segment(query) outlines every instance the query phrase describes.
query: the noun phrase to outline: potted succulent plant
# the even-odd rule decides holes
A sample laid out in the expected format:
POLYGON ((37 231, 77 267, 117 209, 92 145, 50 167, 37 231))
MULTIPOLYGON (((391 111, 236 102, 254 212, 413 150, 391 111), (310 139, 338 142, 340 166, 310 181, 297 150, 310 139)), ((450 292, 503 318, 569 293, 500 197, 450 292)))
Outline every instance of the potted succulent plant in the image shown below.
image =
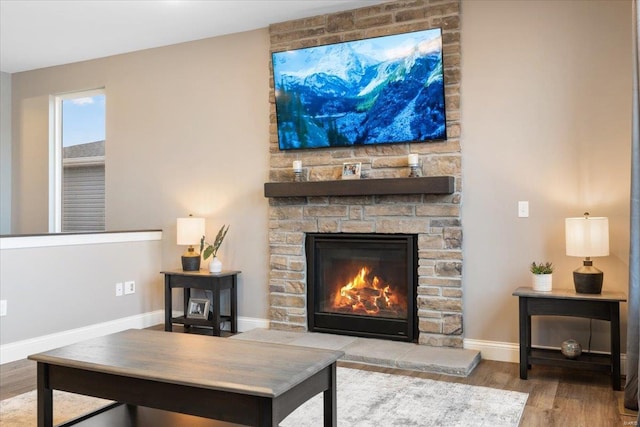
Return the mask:
POLYGON ((553 266, 551 262, 540 263, 532 262, 530 266, 530 270, 533 278, 532 283, 534 291, 542 291, 547 292, 552 290, 552 280, 553 266))
POLYGON ((222 265, 221 261, 217 257, 217 253, 228 231, 229 226, 223 225, 217 234, 215 239, 213 243, 209 243, 205 241, 205 236, 202 236, 200 244, 200 251, 202 254, 203 260, 205 260, 210 256, 212 256, 212 260, 209 265, 209 271, 213 273, 218 273, 222 271, 222 265))

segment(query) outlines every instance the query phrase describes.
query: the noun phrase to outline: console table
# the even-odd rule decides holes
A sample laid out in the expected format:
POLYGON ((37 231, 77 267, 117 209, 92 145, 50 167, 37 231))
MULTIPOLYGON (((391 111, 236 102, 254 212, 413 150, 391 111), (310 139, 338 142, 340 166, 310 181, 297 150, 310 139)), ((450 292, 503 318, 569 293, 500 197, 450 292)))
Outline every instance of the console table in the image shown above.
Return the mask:
POLYGON ((211 273, 204 271, 169 270, 160 272, 165 275, 165 331, 171 332, 173 323, 182 324, 186 327, 197 326, 212 327, 212 335, 217 336, 221 335, 220 325, 222 321, 230 321, 231 333, 237 333, 237 276, 241 271, 225 271, 218 273, 211 273), (213 294, 212 319, 193 319, 187 317, 188 305, 191 294, 191 289, 211 290, 213 294), (184 288, 184 315, 176 317, 172 316, 172 292, 173 288, 184 288), (230 315, 221 315, 220 298, 220 290, 230 289, 230 315))
POLYGON ((572 290, 564 289, 554 290, 547 292, 540 292, 528 287, 520 287, 511 294, 519 297, 519 329, 520 351, 520 379, 527 379, 528 370, 532 364, 540 364, 557 366, 609 373, 612 380, 612 386, 614 390, 621 390, 620 353, 620 332, 619 303, 627 300, 624 294, 615 292, 603 292, 599 294, 580 294, 572 290), (531 347, 531 318, 534 315, 567 316, 587 318, 610 321, 611 355, 585 352, 575 360, 566 358, 557 350, 542 349, 531 347))

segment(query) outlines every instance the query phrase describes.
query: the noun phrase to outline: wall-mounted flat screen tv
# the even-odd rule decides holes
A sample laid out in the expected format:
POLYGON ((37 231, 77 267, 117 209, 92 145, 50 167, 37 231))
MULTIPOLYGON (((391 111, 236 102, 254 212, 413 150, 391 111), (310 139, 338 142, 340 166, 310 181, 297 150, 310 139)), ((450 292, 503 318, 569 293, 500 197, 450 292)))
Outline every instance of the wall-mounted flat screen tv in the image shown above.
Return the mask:
POLYGON ((446 139, 446 127, 441 28, 272 53, 279 149, 284 150, 433 141, 446 139))

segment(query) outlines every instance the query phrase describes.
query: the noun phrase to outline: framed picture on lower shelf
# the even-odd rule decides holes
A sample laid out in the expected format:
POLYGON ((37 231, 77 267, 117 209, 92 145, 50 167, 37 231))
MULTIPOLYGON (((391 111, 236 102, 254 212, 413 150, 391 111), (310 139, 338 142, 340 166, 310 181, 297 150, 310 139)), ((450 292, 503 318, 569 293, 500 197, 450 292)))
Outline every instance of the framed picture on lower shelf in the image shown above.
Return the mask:
POLYGON ((190 298, 188 304, 188 311, 186 317, 190 319, 208 319, 210 301, 206 298, 190 298))

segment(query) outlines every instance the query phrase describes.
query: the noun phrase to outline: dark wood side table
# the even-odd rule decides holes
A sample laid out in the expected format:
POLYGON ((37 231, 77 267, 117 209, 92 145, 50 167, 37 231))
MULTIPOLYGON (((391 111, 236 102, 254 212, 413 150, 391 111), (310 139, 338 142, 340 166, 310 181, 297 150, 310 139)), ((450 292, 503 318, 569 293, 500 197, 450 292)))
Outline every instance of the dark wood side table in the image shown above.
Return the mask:
POLYGON ((532 364, 542 364, 609 373, 612 380, 612 386, 614 390, 621 390, 620 347, 620 332, 619 303, 627 300, 624 294, 615 292, 603 292, 599 294, 578 294, 573 290, 563 289, 553 290, 549 292, 540 292, 528 287, 520 287, 511 294, 519 297, 519 329, 520 351, 520 379, 527 379, 528 370, 532 364), (534 315, 567 316, 589 318, 610 321, 611 354, 603 354, 584 352, 576 359, 565 358, 560 351, 531 347, 531 317, 534 315))
POLYGON ((237 333, 237 276, 241 271, 225 271, 218 273, 211 273, 204 271, 193 271, 171 270, 161 272, 165 277, 165 331, 172 331, 173 323, 182 324, 187 327, 194 326, 212 327, 212 335, 221 336, 221 321, 230 321, 231 333, 237 333), (199 289, 212 291, 213 296, 212 319, 192 319, 187 317, 189 299, 191 295, 191 289, 199 289), (173 288, 184 288, 184 315, 176 317, 172 316, 172 292, 173 288), (230 289, 230 315, 221 315, 220 298, 220 290, 230 289))

